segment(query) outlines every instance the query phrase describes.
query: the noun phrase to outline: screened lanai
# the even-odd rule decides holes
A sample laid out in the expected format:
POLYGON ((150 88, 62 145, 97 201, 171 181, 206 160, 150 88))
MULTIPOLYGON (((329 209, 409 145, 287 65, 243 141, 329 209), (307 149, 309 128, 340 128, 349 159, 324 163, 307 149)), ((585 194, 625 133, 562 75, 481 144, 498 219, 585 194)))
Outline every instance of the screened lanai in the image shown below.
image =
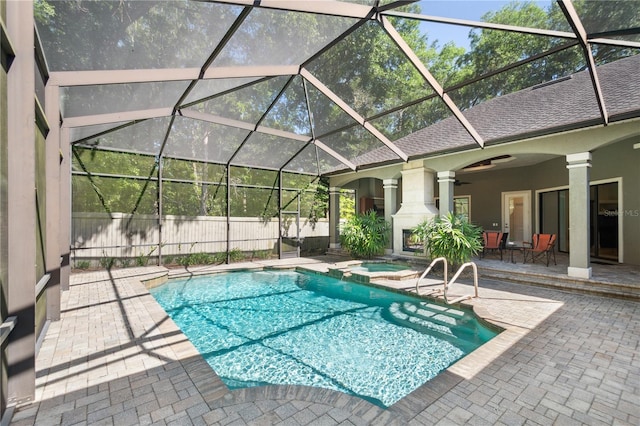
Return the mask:
MULTIPOLYGON (((44 91, 58 98, 61 127, 50 134, 63 144, 62 156, 71 159, 71 257, 83 261, 166 262, 197 253, 208 253, 228 261, 231 255, 270 256, 298 255, 305 240, 309 249, 326 247, 328 201, 326 177, 336 171, 367 169, 379 157, 381 162, 404 162, 421 156, 421 147, 401 148, 404 136, 452 117, 469 140, 468 149, 483 149, 486 138, 465 115, 465 111, 488 100, 532 86, 552 82, 586 68, 591 76, 589 85, 605 126, 610 120, 596 67, 640 52, 640 22, 635 1, 482 2, 444 1, 54 1, 35 1, 36 28, 39 37, 40 97, 44 105, 44 91)), ((424 146, 438 145, 437 141, 424 141, 424 146)))
MULTIPOLYGON (((2 349, 0 413, 4 424, 13 407, 36 400, 36 356, 49 324, 59 324, 63 314, 85 310, 66 307, 72 266, 119 267, 187 262, 214 263, 254 257, 283 257, 326 249, 330 234, 335 232, 335 187, 340 176, 352 174, 372 179, 385 167, 407 168, 437 155, 483 153, 483 157, 442 170, 451 171, 479 161, 501 158, 488 151, 511 142, 526 146, 530 140, 507 130, 538 131, 538 121, 548 119, 551 133, 566 130, 573 108, 541 115, 543 102, 562 86, 564 100, 587 112, 577 124, 612 146, 606 169, 624 168, 603 178, 625 179, 625 205, 608 213, 630 211, 625 231, 637 236, 635 173, 632 154, 640 152, 635 126, 640 115, 636 67, 640 43, 639 1, 538 1, 511 3, 504 1, 271 1, 0 0, 0 302, 2 349), (536 106, 493 101, 530 99, 519 95, 535 87, 536 106), (543 117, 525 124, 518 117, 522 112, 543 117)), ((134 299, 124 294, 96 295, 100 309, 111 299, 121 309, 134 299)), ((594 144, 576 148, 578 154, 589 154, 594 144)), ((579 155, 580 173, 591 166, 579 155)), ((578 131, 571 133, 578 144, 585 142, 578 131)), ((404 191, 397 191, 398 202, 407 202, 404 191)), ((587 193, 589 182, 585 177, 579 186, 587 193)), ((637 246, 626 244, 627 253, 637 246)))

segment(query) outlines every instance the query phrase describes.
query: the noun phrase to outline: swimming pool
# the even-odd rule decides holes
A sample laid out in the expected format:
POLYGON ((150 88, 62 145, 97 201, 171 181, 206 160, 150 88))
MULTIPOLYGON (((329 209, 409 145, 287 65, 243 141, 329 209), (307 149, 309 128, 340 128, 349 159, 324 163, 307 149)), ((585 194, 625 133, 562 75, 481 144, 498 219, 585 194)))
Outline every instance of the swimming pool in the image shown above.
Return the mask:
POLYGON ((288 384, 324 387, 359 396, 383 407, 389 406, 433 377, 459 359, 496 335, 492 330, 481 326, 470 313, 396 293, 316 274, 306 274, 290 271, 244 271, 172 281, 149 290, 230 389, 271 384, 288 384))

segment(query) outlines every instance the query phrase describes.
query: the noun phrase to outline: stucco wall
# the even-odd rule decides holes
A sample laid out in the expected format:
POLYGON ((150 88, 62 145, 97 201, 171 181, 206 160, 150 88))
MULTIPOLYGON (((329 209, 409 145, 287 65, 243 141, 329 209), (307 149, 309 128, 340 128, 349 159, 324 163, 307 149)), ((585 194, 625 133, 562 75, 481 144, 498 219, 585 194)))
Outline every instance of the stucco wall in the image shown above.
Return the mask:
POLYGON ((622 177, 622 204, 619 208, 619 212, 622 216, 624 263, 640 265, 640 148, 634 149, 634 144, 640 143, 640 136, 601 148, 593 152, 593 166, 591 176, 592 181, 604 180, 618 177, 622 177))

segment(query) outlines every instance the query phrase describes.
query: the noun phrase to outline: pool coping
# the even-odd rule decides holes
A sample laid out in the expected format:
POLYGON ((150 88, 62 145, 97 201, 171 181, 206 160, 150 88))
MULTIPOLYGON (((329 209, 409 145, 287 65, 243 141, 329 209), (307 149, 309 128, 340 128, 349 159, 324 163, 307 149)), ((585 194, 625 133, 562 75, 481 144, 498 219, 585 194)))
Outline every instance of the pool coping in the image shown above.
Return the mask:
MULTIPOLYGON (((463 308, 472 310, 482 322, 503 329, 501 333, 474 351, 465 356, 413 391, 385 409, 356 396, 349 395, 335 390, 294 385, 272 385, 233 390, 229 389, 186 337, 180 341, 178 351, 187 358, 200 358, 206 367, 199 366, 197 375, 193 376, 194 381, 208 403, 212 408, 233 404, 283 398, 284 397, 302 401, 330 403, 337 407, 347 407, 356 415, 365 415, 366 419, 380 421, 382 416, 391 420, 397 416, 400 422, 409 421, 461 382, 472 378, 529 332, 530 328, 506 323, 473 299, 460 304, 463 308), (206 368, 213 374, 206 374, 206 368)), ((213 267, 167 270, 165 278, 153 277, 156 283, 165 280, 230 272, 272 269, 301 270, 323 273, 327 272, 330 265, 316 263, 300 265, 251 262, 240 264, 213 267)), ((145 280, 139 280, 140 284, 153 302, 146 305, 152 313, 161 332, 169 335, 184 334, 149 293, 145 280)), ((406 283, 396 280, 372 283, 376 286, 399 292, 406 292, 406 283)), ((426 300, 439 300, 427 297, 426 300)))

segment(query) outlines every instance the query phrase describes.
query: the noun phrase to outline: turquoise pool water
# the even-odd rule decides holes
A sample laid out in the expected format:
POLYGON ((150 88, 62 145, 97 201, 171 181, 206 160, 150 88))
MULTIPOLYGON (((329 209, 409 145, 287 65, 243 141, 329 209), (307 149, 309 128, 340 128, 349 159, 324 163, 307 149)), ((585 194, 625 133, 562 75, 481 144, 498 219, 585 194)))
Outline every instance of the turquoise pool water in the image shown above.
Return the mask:
POLYGON ((353 271, 360 271, 358 270, 369 272, 394 272, 411 269, 411 268, 406 265, 389 263, 383 262, 365 262, 360 265, 349 268, 353 271))
POLYGON ((236 272, 173 281, 149 290, 230 389, 269 384, 294 384, 329 388, 361 397, 384 407, 391 405, 485 342, 494 337, 496 333, 480 325, 471 314, 416 298, 315 274, 305 274, 289 271, 261 271, 257 272, 236 272))

